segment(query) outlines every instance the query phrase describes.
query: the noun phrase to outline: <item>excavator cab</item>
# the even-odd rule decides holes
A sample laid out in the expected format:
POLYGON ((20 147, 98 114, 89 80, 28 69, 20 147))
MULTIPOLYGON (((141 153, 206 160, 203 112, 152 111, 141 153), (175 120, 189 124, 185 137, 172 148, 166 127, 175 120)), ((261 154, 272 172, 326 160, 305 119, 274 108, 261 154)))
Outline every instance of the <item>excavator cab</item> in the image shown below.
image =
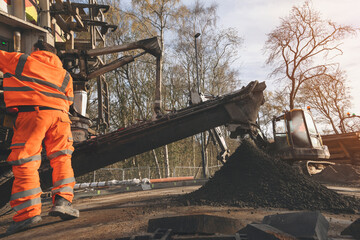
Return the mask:
POLYGON ((291 162, 305 161, 307 170, 308 170, 309 174, 314 174, 318 171, 320 171, 327 165, 333 164, 330 162, 322 161, 330 158, 330 154, 327 146, 323 145, 321 137, 318 132, 311 113, 309 110, 297 109, 292 109, 294 110, 284 112, 284 114, 278 117, 274 117, 272 123, 273 123, 274 147, 273 149, 278 157, 284 160, 291 162))

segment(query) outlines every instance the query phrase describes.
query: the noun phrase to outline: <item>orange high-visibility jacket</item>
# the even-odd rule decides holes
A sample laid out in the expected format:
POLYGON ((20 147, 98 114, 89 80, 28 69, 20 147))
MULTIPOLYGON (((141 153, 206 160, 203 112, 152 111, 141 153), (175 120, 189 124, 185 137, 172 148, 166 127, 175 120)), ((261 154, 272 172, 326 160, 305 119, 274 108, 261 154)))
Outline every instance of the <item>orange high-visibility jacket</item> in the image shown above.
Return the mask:
POLYGON ((0 69, 4 74, 3 89, 4 87, 4 96, 6 107, 10 107, 27 105, 44 106, 50 107, 66 111, 69 111, 69 107, 73 101, 73 83, 70 74, 62 67, 62 63, 56 55, 50 52, 44 51, 35 51, 30 56, 25 54, 13 52, 0 51, 0 69))

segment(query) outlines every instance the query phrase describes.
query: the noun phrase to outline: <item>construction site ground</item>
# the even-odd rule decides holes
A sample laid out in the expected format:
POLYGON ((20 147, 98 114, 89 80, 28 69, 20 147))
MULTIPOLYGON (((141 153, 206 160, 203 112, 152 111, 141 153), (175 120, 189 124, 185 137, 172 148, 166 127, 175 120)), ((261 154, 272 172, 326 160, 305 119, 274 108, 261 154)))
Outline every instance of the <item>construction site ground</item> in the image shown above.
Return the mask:
MULTIPOLYGON (((12 220, 12 215, 7 215, 0 218, 0 238, 9 239, 113 239, 135 235, 142 235, 146 233, 149 219, 172 216, 199 214, 206 214, 231 218, 239 219, 244 227, 248 224, 254 222, 261 222, 264 216, 280 213, 292 212, 286 209, 260 208, 244 208, 224 206, 184 206, 172 201, 173 197, 194 191, 200 187, 200 185, 186 186, 123 193, 119 193, 100 190, 100 192, 96 190, 92 194, 100 193, 99 195, 87 196, 83 195, 75 200, 73 206, 80 210, 80 218, 68 221, 62 221, 58 218, 46 216, 51 206, 51 202, 47 201, 43 203, 42 212, 43 221, 33 228, 10 236, 3 235, 12 220)), ((343 230, 360 216, 359 214, 339 214, 320 212, 326 217, 330 224, 329 237, 336 239, 353 239, 350 237, 339 236, 342 230, 343 230)), ((360 186, 329 186, 339 192, 360 198, 360 186)))

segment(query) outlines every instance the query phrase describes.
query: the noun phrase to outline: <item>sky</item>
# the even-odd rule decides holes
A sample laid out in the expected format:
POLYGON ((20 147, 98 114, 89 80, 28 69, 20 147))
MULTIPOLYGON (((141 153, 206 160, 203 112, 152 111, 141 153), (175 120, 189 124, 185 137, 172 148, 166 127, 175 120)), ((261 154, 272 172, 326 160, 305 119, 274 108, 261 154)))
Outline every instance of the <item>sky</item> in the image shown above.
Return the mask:
MULTIPOLYGON (((296 0, 213 0, 218 6, 218 24, 220 28, 234 28, 244 40, 243 46, 240 50, 240 58, 234 67, 240 68, 240 78, 244 84, 253 80, 266 81, 267 85, 270 90, 276 87, 268 76, 271 71, 269 67, 265 65, 266 56, 262 50, 268 34, 280 24, 280 18, 288 15, 294 5, 301 6, 304 1, 296 0)), ((360 115, 360 32, 358 35, 344 39, 342 47, 343 55, 336 58, 336 61, 340 63, 341 70, 346 70, 351 91, 353 107, 349 112, 360 115)), ((313 0, 312 3, 314 9, 320 12, 323 19, 329 19, 341 25, 350 25, 355 28, 360 28, 360 0, 313 0)), ((203 1, 206 3, 211 1, 203 1)))

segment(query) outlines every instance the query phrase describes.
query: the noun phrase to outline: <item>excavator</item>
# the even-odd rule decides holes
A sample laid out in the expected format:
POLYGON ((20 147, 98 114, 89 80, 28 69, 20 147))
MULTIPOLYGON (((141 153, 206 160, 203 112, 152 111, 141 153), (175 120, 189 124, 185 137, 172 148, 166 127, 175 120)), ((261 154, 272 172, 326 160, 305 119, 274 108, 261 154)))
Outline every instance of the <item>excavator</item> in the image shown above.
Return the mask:
POLYGON ((318 131, 309 107, 306 109, 293 109, 289 111, 284 111, 284 114, 278 116, 274 116, 272 120, 274 141, 269 144, 268 152, 284 160, 301 168, 302 172, 308 175, 313 175, 322 171, 327 166, 335 164, 326 160, 330 158, 330 154, 327 146, 323 144, 321 136, 318 131))
MULTIPOLYGON (((232 138, 241 138, 250 137, 260 147, 287 161, 294 162, 301 160, 316 162, 329 158, 328 150, 322 143, 321 138, 309 111, 299 109, 286 112, 282 116, 274 117, 274 142, 270 143, 263 135, 256 121, 260 107, 264 102, 263 92, 266 87, 265 82, 253 81, 236 91, 209 99, 202 98, 200 93, 193 94, 191 106, 165 114, 161 110, 161 80, 160 61, 162 50, 157 37, 142 40, 117 46, 105 47, 104 40, 107 32, 117 27, 104 21, 104 14, 110 6, 97 4, 95 0, 89 0, 89 4, 71 2, 40 0, 39 3, 33 3, 39 14, 37 23, 29 23, 24 17, 26 9, 21 12, 21 4, 13 7, 18 11, 4 13, 0 8, 0 24, 5 30, 0 31, 1 50, 30 53, 31 44, 40 39, 54 45, 64 66, 74 79, 74 104, 71 111, 72 128, 75 150, 72 156, 72 165, 76 177, 93 171, 142 153, 205 131, 210 131, 222 146, 222 162, 225 162, 228 151, 219 131, 219 126, 225 125, 232 138), (108 132, 109 124, 109 99, 107 82, 104 74, 132 62, 146 54, 150 54, 155 58, 156 66, 154 118, 113 132, 108 132), (98 99, 98 117, 90 120, 86 113, 86 100, 87 81, 97 79, 98 99), (103 55, 124 53, 120 58, 109 63, 105 63, 103 55), (77 35, 73 32, 86 32, 91 34, 88 39, 80 38, 82 34, 77 35), (132 50, 138 54, 133 55, 125 54, 132 50), (99 38, 102 42, 98 43, 99 38)), ((6 205, 10 197, 13 178, 10 166, 5 162, 9 154, 12 135, 12 116, 6 112, 1 84, 2 77, 0 74, 0 193, 0 208, 6 205)), ((52 186, 50 162, 44 157, 39 172, 42 190, 52 186)), ((15 5, 19 4, 20 0, 14 1, 15 5)))

